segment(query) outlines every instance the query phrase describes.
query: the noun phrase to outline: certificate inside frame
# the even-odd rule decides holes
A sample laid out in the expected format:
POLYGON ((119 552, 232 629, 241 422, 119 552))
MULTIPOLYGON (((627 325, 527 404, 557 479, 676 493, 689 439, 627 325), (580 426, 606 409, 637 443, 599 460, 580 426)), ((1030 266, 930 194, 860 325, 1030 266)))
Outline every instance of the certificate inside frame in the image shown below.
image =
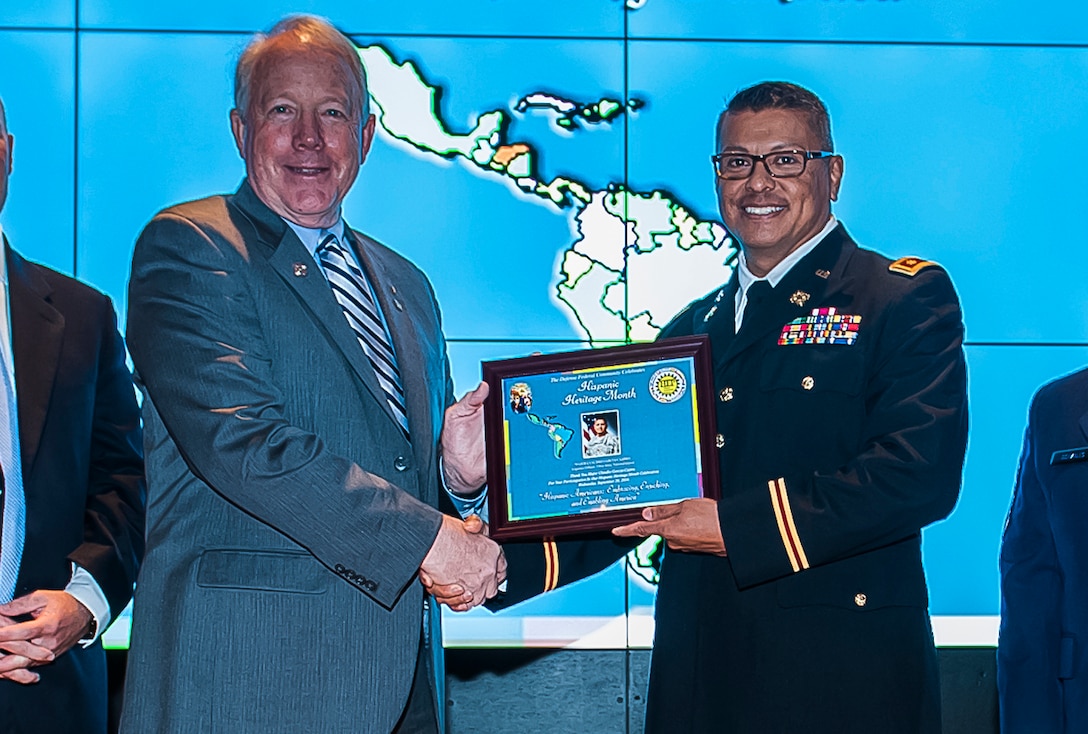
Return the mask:
POLYGON ((709 337, 695 334, 648 343, 484 362, 481 369, 491 392, 484 406, 490 535, 497 540, 552 537, 602 532, 638 520, 644 507, 701 497, 718 499, 720 489, 709 337))

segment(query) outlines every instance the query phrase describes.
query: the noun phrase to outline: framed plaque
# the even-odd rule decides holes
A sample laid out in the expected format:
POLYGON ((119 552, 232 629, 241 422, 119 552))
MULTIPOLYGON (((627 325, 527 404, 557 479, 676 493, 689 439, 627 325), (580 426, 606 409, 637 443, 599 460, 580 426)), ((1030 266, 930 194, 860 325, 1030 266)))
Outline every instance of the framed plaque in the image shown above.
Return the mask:
POLYGON ((495 539, 546 537, 604 531, 639 519, 642 508, 697 497, 718 497, 719 485, 709 339, 704 334, 643 344, 483 362, 483 377, 491 389, 485 408, 490 534, 495 539))

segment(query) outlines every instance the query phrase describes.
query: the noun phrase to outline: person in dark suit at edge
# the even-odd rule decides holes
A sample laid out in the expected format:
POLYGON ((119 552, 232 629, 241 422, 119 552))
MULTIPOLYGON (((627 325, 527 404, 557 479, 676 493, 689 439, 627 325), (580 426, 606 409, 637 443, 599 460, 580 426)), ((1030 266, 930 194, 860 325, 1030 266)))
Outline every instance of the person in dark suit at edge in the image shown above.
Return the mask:
MULTIPOLYGON (((931 262, 912 257, 893 260, 857 246, 830 210, 843 178, 843 158, 834 152, 828 110, 812 92, 790 83, 764 82, 735 94, 718 121, 715 166, 720 212, 741 250, 738 266, 724 286, 689 305, 662 330, 660 338, 708 333, 712 344, 722 499, 697 499, 643 510, 643 520, 615 530, 616 540, 506 544, 509 584, 495 609, 601 569, 624 550, 618 542, 658 534, 668 541, 660 571, 646 723, 649 734, 692 732, 939 732, 941 725, 938 671, 921 556, 921 528, 949 515, 959 495, 967 435, 966 375, 961 308, 947 272, 931 262)), ((431 586, 437 597, 457 609, 467 604, 458 587, 431 586)))
MULTIPOLYGON (((107 297, 78 281, 20 257, 4 236, 0 275, 0 515, 0 727, 6 734, 106 734, 108 714, 106 660, 99 636, 128 604, 143 551, 144 489, 139 410, 112 304, 107 297)), ((6 202, 14 142, 0 101, 0 212, 6 202)))
POLYGON ((1011 508, 1008 514, 1000 552, 1001 606, 997 669, 1001 731, 1010 734, 1068 734, 1088 730, 1088 655, 1084 654, 1088 636, 1088 535, 1083 531, 1088 512, 1088 370, 1081 370, 1044 385, 1032 399, 1011 508))
POLYGON ((131 272, 128 337, 144 403, 149 485, 148 550, 137 588, 122 732, 438 732, 443 730, 442 649, 437 605, 427 604, 417 575, 465 586, 474 606, 495 594, 506 564, 496 543, 466 530, 452 503, 467 514, 479 499, 484 479, 478 421, 486 385, 455 402, 437 300, 425 275, 404 257, 344 224, 340 208, 369 150, 375 129, 358 49, 326 20, 294 15, 251 42, 237 64, 231 126, 247 175, 236 193, 174 206, 156 215, 137 240, 131 272))

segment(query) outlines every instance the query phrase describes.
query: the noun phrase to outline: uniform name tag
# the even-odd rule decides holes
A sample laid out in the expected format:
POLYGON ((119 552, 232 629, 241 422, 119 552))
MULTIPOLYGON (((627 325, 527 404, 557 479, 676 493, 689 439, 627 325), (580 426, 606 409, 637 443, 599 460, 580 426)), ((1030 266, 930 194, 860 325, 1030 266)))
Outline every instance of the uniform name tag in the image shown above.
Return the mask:
POLYGON ((1056 465, 1083 462, 1088 460, 1088 446, 1084 447, 1067 449, 1056 451, 1051 455, 1050 465, 1056 465))
POLYGON ((857 339, 862 316, 838 313, 834 307, 814 309, 809 316, 797 318, 783 326, 778 342, 779 345, 816 344, 853 345, 857 339))

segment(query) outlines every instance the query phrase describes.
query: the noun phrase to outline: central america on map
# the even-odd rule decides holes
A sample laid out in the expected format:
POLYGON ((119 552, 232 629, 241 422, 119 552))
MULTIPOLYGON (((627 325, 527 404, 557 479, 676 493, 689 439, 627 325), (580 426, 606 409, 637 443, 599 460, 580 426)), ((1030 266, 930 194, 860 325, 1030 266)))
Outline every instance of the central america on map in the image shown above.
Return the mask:
POLYGON ((553 93, 536 90, 522 96, 509 110, 497 109, 480 113, 467 133, 453 133, 454 125, 440 118, 437 102, 439 89, 426 81, 414 62, 396 62, 390 51, 378 44, 359 47, 381 135, 416 152, 462 161, 476 174, 514 185, 520 194, 568 217, 574 240, 556 248, 561 257, 552 297, 580 333, 593 347, 652 340, 669 319, 695 297, 720 286, 730 275, 738 250, 720 222, 698 220, 675 196, 663 191, 631 192, 623 182, 610 182, 604 189, 594 190, 575 177, 558 175, 549 179, 537 169, 537 144, 510 138, 511 119, 518 114, 553 114, 556 127, 567 132, 589 125, 610 124, 623 115, 645 107, 641 100, 620 101, 607 97, 588 103, 576 102, 553 93), (685 289, 658 287, 662 283, 686 283, 685 289))

